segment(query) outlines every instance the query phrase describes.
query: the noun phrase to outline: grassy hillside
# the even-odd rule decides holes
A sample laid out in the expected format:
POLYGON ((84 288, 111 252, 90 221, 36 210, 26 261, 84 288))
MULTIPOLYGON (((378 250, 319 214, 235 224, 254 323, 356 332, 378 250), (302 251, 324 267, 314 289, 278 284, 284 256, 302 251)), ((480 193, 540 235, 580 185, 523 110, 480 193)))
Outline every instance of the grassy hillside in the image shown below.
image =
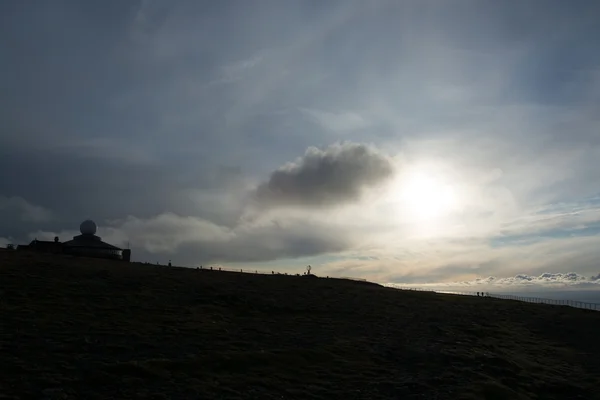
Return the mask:
POLYGON ((369 399, 600 399, 600 312, 563 307, 418 292, 405 292, 376 285, 333 279, 316 279, 278 275, 259 275, 165 267, 86 259, 20 254, 3 250, 0 254, 0 398, 65 399, 369 399))

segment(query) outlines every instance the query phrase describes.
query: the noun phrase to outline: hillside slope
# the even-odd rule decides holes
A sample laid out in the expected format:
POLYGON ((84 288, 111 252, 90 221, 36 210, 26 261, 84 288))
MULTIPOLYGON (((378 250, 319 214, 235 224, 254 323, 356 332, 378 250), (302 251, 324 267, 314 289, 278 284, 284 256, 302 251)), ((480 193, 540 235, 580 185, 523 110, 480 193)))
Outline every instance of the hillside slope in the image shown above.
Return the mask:
POLYGON ((1 251, 0 256, 0 398, 91 399, 123 398, 144 399, 499 399, 597 399, 600 385, 600 312, 482 298, 402 291, 337 279, 314 279, 277 275, 258 275, 166 267, 1 251))

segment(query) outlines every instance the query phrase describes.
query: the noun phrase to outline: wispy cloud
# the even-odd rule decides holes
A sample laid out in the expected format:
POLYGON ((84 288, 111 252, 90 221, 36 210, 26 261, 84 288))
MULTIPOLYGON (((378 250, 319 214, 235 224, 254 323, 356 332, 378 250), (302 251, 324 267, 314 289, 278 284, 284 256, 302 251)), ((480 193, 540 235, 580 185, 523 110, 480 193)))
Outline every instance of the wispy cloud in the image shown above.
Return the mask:
POLYGON ((371 123, 365 118, 358 113, 354 112, 328 112, 305 108, 300 108, 301 112, 306 115, 309 119, 317 124, 321 127, 327 130, 338 133, 346 133, 367 128, 371 123))
POLYGON ((8 197, 4 196, 0 196, 0 213, 5 213, 9 214, 16 213, 23 222, 44 222, 52 220, 53 216, 52 212, 39 205, 35 205, 18 196, 8 197))
POLYGON ((211 86, 221 84, 228 84, 240 81, 248 76, 250 70, 259 66, 263 59, 262 54, 257 54, 245 59, 243 59, 220 67, 217 72, 215 77, 206 84, 206 86, 211 86))

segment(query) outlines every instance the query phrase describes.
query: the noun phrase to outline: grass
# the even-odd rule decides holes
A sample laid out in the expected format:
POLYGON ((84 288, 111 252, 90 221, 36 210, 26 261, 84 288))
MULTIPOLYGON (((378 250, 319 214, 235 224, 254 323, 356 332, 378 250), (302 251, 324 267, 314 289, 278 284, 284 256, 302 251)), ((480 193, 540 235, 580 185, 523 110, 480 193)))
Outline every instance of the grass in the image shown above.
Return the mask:
POLYGON ((0 399, 105 399, 110 398, 161 399, 599 399, 600 378, 600 312, 557 306, 419 292, 407 292, 359 282, 278 275, 259 275, 178 268, 2 251, 0 255, 0 399))

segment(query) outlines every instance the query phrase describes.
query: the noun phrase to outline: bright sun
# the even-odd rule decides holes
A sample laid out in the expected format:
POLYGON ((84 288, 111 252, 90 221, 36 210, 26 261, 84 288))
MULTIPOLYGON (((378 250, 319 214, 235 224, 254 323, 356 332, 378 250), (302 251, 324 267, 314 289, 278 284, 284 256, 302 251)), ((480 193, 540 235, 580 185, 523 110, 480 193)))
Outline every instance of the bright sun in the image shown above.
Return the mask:
POLYGON ((438 219, 442 217, 455 209, 458 203, 457 194, 450 184, 431 174, 427 174, 422 172, 414 171, 404 176, 396 189, 398 191, 396 195, 409 215, 414 218, 421 221, 438 219))

